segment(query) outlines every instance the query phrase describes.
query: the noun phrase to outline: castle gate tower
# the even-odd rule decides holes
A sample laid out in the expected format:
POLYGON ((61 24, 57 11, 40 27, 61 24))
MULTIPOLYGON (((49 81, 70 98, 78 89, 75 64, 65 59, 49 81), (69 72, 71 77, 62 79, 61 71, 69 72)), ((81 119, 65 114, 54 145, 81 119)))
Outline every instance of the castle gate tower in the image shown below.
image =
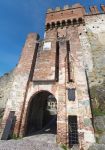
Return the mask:
POLYGON ((2 130, 4 131, 9 113, 13 111, 16 118, 13 133, 19 136, 25 136, 38 133, 46 132, 56 134, 56 139, 57 143, 67 144, 71 147, 75 144, 86 149, 93 143, 95 142, 93 125, 92 124, 92 118, 91 105, 88 86, 87 73, 83 55, 82 50, 82 46, 80 36, 82 31, 84 32, 85 27, 85 23, 86 13, 84 7, 79 4, 77 4, 70 7, 66 6, 61 10, 58 6, 55 10, 49 9, 46 14, 45 30, 44 39, 41 41, 36 33, 32 33, 28 35, 26 42, 24 47, 18 64, 14 71, 14 79, 9 97, 7 102, 2 124, 2 130))

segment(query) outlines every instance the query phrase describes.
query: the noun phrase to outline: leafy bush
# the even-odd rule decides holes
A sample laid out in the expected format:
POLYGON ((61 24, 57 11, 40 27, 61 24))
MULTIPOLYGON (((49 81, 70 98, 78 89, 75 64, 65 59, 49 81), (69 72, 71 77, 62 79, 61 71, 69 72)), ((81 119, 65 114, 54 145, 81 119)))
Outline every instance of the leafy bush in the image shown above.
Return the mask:
POLYGON ((62 149, 64 150, 68 150, 67 146, 63 144, 62 146, 61 144, 62 149))
POLYGON ((105 112, 100 110, 99 108, 94 108, 93 111, 93 115, 96 116, 101 116, 105 115, 105 112))

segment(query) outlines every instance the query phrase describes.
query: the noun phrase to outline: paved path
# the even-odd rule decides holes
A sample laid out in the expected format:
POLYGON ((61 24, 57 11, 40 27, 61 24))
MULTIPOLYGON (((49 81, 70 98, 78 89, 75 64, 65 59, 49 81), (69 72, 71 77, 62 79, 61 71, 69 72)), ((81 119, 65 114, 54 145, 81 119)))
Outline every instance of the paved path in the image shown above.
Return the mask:
POLYGON ((0 141, 0 150, 62 150, 62 148, 58 146, 57 146, 56 142, 56 138, 55 135, 51 134, 43 134, 41 135, 37 135, 23 138, 23 139, 16 140, 0 141))

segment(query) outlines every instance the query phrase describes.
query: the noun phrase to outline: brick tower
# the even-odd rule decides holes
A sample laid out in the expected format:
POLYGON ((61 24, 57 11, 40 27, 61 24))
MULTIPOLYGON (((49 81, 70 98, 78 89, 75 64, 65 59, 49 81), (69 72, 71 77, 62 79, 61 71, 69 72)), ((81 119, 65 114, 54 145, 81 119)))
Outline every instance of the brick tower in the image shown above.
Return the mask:
MULTIPOLYGON (((84 7, 79 4, 76 4, 71 7, 66 6, 61 10, 58 6, 55 10, 49 9, 46 14, 45 33, 44 39, 41 41, 36 33, 32 33, 28 35, 27 39, 20 58, 19 62, 14 71, 14 78, 9 96, 7 101, 2 123, 2 133, 4 132, 6 125, 8 121, 8 117, 15 116, 14 130, 12 132, 17 136, 24 136, 30 133, 34 133, 39 132, 45 128, 49 122, 53 121, 55 116, 56 122, 52 123, 56 128, 56 137, 57 143, 67 144, 71 147, 76 144, 80 148, 87 149, 91 144, 95 142, 93 125, 92 124, 92 119, 91 104, 89 92, 88 74, 87 67, 91 70, 92 66, 92 60, 89 51, 90 46, 86 35, 88 23, 91 19, 96 17, 96 15, 100 15, 96 7, 97 6, 91 7, 91 14, 87 15, 85 11, 84 7)), ((103 16, 105 12, 105 6, 102 4, 103 16)))

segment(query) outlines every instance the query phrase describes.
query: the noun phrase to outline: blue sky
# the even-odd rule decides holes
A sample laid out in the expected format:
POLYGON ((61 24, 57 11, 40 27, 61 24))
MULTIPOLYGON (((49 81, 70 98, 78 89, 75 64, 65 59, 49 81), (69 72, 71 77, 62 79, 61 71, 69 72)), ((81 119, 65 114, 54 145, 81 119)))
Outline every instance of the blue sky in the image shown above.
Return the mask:
POLYGON ((44 27, 45 17, 45 13, 48 8, 55 8, 56 6, 60 6, 62 7, 67 4, 70 5, 77 3, 81 3, 82 5, 86 7, 87 11, 90 5, 95 5, 99 6, 101 4, 105 4, 105 0, 0 0, 0 76, 7 72, 8 72, 14 68, 18 62, 19 56, 20 58, 21 51, 27 36, 29 32, 38 32, 42 39, 44 32, 44 27))

